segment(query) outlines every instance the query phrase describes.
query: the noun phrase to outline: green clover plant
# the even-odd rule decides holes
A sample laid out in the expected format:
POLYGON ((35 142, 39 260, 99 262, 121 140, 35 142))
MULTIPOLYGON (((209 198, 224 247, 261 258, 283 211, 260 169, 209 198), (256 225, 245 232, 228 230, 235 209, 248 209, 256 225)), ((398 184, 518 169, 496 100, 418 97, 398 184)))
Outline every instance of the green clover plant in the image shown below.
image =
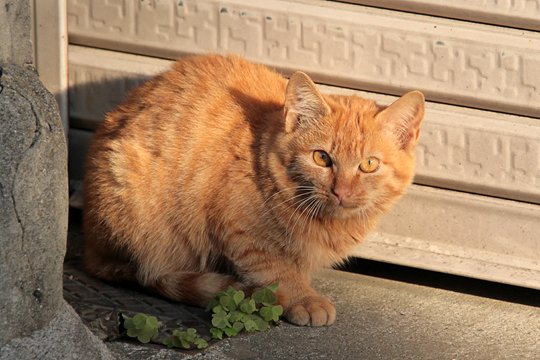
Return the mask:
POLYGON ((158 332, 159 323, 156 317, 139 313, 134 316, 130 317, 123 315, 124 321, 124 327, 126 328, 128 336, 136 338, 142 343, 147 343, 157 336, 158 332))
POLYGON ((253 293, 252 297, 246 297, 243 291, 235 289, 231 287, 226 291, 219 292, 214 300, 210 302, 208 309, 212 309, 212 323, 213 327, 210 330, 213 339, 222 339, 224 335, 228 337, 236 336, 242 331, 250 332, 257 331, 264 331, 268 329, 272 323, 277 323, 280 317, 283 313, 283 309, 281 305, 275 305, 277 301, 276 293, 277 289, 277 284, 272 284, 253 293))
MULTIPOLYGON (((251 297, 246 297, 244 292, 230 287, 225 291, 219 292, 206 308, 212 311, 212 327, 210 331, 212 339, 221 339, 225 336, 230 337, 238 335, 242 331, 250 332, 267 330, 271 325, 279 322, 280 317, 283 313, 282 305, 276 305, 277 299, 276 293, 278 285, 272 284, 253 293, 251 297)), ((160 324, 156 317, 139 313, 132 317, 123 315, 125 328, 129 337, 137 338, 141 343, 147 343, 157 338, 160 324)), ((196 329, 190 328, 184 331, 179 329, 174 330, 171 336, 162 341, 168 347, 177 347, 190 350, 194 347, 201 349, 208 347, 208 342, 197 333, 196 329)))

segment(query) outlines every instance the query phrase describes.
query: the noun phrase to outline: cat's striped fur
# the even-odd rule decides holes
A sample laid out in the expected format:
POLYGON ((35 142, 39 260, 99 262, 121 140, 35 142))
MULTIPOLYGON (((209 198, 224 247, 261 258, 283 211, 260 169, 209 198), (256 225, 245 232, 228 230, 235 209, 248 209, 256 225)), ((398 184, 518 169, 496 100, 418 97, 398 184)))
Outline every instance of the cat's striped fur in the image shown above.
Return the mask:
POLYGON ((184 58, 175 63, 172 69, 146 83, 131 93, 127 100, 107 116, 97 131, 89 152, 85 178, 84 230, 86 235, 85 266, 90 273, 109 281, 135 281, 171 299, 204 306, 215 293, 231 285, 248 291, 275 282, 279 283, 278 297, 288 319, 295 324, 327 325, 335 321, 335 309, 327 298, 319 295, 309 284, 312 271, 343 261, 410 184, 414 170, 414 151, 424 110, 424 99, 420 92, 408 93, 387 108, 356 96, 321 95, 307 75, 297 72, 288 80, 264 66, 254 64, 235 56, 208 55, 184 58), (375 171, 366 173, 359 169, 360 162, 368 157, 381 161, 375 171), (314 161, 314 151, 323 150, 330 158, 331 166, 322 166, 314 161))

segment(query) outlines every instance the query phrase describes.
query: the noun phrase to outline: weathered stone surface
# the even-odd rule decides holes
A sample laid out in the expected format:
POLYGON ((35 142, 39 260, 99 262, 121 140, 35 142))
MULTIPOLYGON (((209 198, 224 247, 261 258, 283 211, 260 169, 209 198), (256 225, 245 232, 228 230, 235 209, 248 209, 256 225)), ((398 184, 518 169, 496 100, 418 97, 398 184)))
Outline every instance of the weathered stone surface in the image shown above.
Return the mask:
POLYGON ((61 123, 54 98, 41 84, 36 73, 14 65, 0 65, 0 347, 14 338, 25 336, 47 325, 56 314, 62 303, 62 268, 66 245, 68 200, 67 175, 67 151, 61 123))
MULTIPOLYGON (((0 360, 10 360, 14 359, 21 360, 39 359, 44 360, 72 359, 91 360, 110 360, 114 359, 107 347, 84 326, 76 313, 67 303, 63 303, 53 320, 44 328, 34 332, 31 336, 21 339, 16 339, 6 346, 0 351, 0 360)), ((124 358, 119 354, 118 358, 124 358)))
POLYGON ((31 18, 29 1, 13 0, 0 0, 0 63, 11 63, 21 65, 31 65, 33 62, 33 50, 31 40, 31 18))

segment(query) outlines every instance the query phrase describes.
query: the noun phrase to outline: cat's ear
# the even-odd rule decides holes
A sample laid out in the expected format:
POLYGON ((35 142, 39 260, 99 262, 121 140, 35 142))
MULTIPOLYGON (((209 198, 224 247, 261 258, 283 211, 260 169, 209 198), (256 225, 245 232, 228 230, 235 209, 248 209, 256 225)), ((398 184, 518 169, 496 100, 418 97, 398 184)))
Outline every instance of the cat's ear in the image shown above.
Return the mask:
POLYGON ((305 73, 299 71, 292 74, 287 85, 285 99, 285 132, 293 132, 299 125, 308 124, 317 122, 326 115, 330 113, 330 109, 323 98, 321 94, 314 83, 305 73))
POLYGON ((377 116, 383 127, 391 131, 399 143, 401 149, 406 150, 411 150, 416 144, 420 131, 420 127, 424 114, 425 99, 423 94, 418 91, 412 91, 407 93, 380 112, 377 116))

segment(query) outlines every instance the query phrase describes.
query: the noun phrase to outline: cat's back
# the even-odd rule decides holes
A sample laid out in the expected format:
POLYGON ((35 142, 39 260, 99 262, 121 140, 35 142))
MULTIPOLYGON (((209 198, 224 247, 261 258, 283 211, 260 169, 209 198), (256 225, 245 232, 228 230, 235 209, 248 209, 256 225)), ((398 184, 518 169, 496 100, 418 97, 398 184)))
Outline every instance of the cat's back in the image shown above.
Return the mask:
POLYGON ((215 139, 219 139, 219 135, 211 132, 222 130, 226 132, 231 128, 238 128, 243 123, 247 127, 260 120, 262 113, 279 110, 283 106, 286 81, 283 77, 265 66, 252 63, 238 56, 205 55, 183 58, 174 63, 171 69, 152 79, 130 93, 127 99, 112 112, 108 114, 96 134, 97 141, 107 141, 127 137, 131 139, 150 134, 156 135, 162 131, 173 137, 186 137, 210 133, 215 139))
POLYGON ((86 173, 92 175, 85 178, 86 205, 90 208, 144 208, 146 212, 154 208, 156 213, 166 206, 167 201, 181 188, 187 199, 201 199, 207 195, 201 188, 207 189, 208 193, 221 186, 207 179, 222 179, 233 170, 240 174, 252 169, 251 159, 252 145, 256 137, 271 128, 279 128, 280 124, 269 124, 264 113, 279 111, 283 108, 286 79, 265 66, 251 63, 237 56, 204 55, 185 58, 178 61, 166 72, 150 80, 132 92, 125 101, 109 114, 97 130, 88 154, 86 173), (246 159, 239 162, 238 158, 246 159))

